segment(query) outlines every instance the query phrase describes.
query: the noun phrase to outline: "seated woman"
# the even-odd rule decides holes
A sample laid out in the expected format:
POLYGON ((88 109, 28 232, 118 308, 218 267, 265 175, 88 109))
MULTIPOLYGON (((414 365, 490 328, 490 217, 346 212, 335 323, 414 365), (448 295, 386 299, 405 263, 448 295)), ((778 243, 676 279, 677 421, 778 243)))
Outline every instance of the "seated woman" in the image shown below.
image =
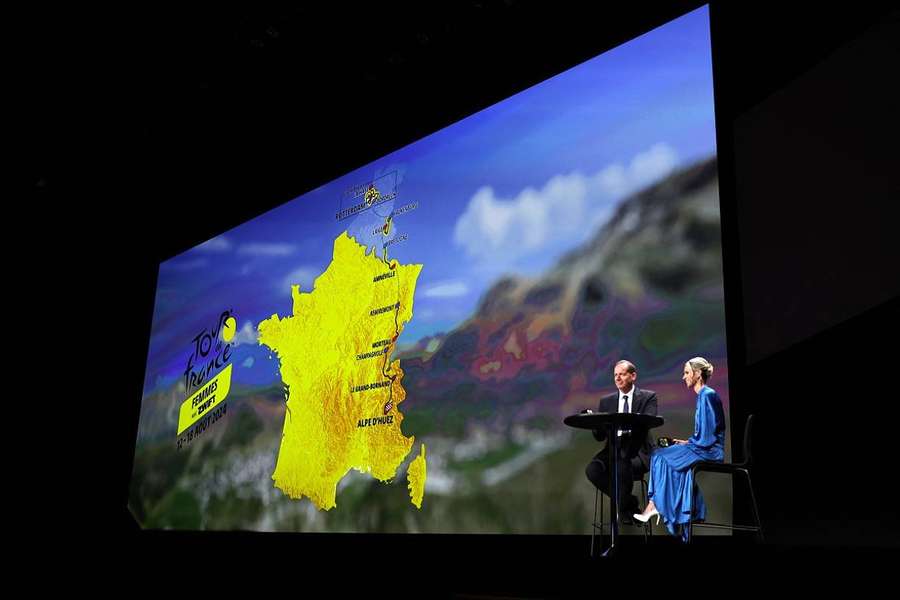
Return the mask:
POLYGON ((685 362, 682 380, 697 394, 694 433, 689 440, 675 440, 675 445, 658 449, 651 456, 648 496, 650 500, 642 514, 635 514, 633 518, 646 523, 652 516, 662 517, 670 534, 679 535, 686 541, 687 525, 693 513, 694 521, 706 518, 706 507, 699 489, 695 495, 696 506, 691 506, 691 490, 694 484, 691 466, 698 461, 713 461, 722 462, 724 457, 725 418, 721 401, 715 391, 706 385, 713 372, 713 365, 700 356, 685 362))

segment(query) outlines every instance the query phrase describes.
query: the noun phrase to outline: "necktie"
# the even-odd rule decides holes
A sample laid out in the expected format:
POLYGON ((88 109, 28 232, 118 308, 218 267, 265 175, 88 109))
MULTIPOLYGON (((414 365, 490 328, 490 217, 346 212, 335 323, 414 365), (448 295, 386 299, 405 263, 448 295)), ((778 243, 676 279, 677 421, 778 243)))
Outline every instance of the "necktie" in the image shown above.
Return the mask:
MULTIPOLYGON (((624 404, 622 412, 626 413, 630 412, 629 407, 628 396, 624 394, 623 398, 624 404)), ((628 430, 624 430, 620 429, 618 432, 619 437, 620 436, 628 430)))

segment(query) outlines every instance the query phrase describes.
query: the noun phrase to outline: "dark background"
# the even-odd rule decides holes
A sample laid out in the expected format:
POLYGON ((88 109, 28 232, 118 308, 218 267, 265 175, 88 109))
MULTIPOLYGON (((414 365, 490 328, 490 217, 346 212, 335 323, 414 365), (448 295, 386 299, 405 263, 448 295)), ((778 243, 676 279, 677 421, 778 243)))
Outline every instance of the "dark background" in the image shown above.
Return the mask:
MULTIPOLYGON (((898 547, 900 515, 893 492, 896 328, 900 274, 895 204, 898 200, 898 11, 878 4, 795 6, 755 2, 714 3, 711 7, 734 437, 736 444, 746 414, 757 413, 755 481, 769 545, 760 549, 742 538, 725 548, 713 540, 691 554, 660 539, 648 550, 634 543, 612 567, 586 561, 587 541, 572 537, 276 535, 139 531, 126 506, 158 262, 702 4, 698 2, 620 3, 600 7, 504 1, 358 6, 347 4, 270 9, 249 3, 236 7, 173 9, 156 6, 115 11, 42 14, 26 30, 26 97, 35 207, 52 207, 58 226, 72 237, 49 260, 69 294, 80 334, 65 344, 65 357, 77 366, 76 409, 53 421, 62 442, 40 459, 54 465, 53 483, 33 482, 47 492, 40 539, 79 574, 114 572, 161 591, 184 592, 192 583, 294 588, 332 568, 341 574, 332 585, 397 590, 417 572, 432 589, 472 594, 553 595, 608 581, 618 570, 675 560, 677 574, 711 562, 719 574, 756 567, 824 579, 888 555, 898 547)), ((746 509, 735 487, 737 516, 746 509)))

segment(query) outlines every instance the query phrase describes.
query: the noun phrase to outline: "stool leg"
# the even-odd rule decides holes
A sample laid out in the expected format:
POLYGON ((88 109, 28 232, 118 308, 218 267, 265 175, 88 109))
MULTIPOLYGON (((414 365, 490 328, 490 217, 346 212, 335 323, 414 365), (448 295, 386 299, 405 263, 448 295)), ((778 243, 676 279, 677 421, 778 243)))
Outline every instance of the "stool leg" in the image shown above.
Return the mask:
POLYGON ((604 499, 599 497, 600 509, 600 513, 599 528, 601 540, 602 543, 603 530, 604 522, 605 519, 604 514, 604 499))
POLYGON ((594 548, 596 531, 597 515, 597 509, 599 489, 595 488, 595 497, 594 514, 592 522, 591 539, 591 546, 590 555, 593 559, 594 553, 594 548))
POLYGON ((764 543, 763 533, 754 491, 749 471, 747 470, 742 471, 746 474, 752 502, 753 515, 756 522, 759 543, 764 543))
MULTIPOLYGON (((644 482, 643 477, 640 482, 641 493, 641 497, 644 505, 646 505, 646 492, 644 486, 644 482)), ((649 521, 642 525, 643 538, 645 545, 647 542, 647 534, 649 521)))
MULTIPOLYGON (((649 499, 648 494, 649 494, 648 485, 645 479, 642 476, 641 482, 641 486, 643 494, 643 502, 644 508, 649 503, 649 499)), ((652 537, 653 528, 650 520, 645 523, 645 539, 647 536, 652 537)))
POLYGON ((692 471, 691 499, 690 505, 691 507, 691 511, 689 515, 689 520, 687 526, 687 543, 690 544, 692 543, 692 536, 693 514, 695 503, 696 474, 697 473, 692 471))
POLYGON ((599 501, 600 503, 600 519, 599 523, 601 538, 603 534, 604 519, 605 521, 604 512, 604 501, 601 497, 599 501))

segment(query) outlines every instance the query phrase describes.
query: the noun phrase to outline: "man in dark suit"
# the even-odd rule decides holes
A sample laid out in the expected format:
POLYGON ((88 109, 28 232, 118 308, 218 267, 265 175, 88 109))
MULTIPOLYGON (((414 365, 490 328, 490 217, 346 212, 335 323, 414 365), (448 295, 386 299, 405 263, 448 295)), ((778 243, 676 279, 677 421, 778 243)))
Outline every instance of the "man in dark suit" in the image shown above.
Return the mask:
MULTIPOLYGON (((634 481, 639 479, 649 471, 651 447, 648 430, 618 431, 619 438, 619 515, 622 522, 629 523, 639 504, 635 495, 631 493, 634 481)), ((635 366, 630 361, 622 360, 614 366, 614 382, 619 391, 601 398, 599 402, 599 411, 607 413, 626 412, 657 415, 657 397, 654 391, 638 389, 635 385, 637 374, 635 366)), ((586 467, 587 478, 601 491, 609 497, 609 453, 607 444, 586 467)), ((599 441, 606 441, 606 430, 593 430, 594 437, 599 441)))

